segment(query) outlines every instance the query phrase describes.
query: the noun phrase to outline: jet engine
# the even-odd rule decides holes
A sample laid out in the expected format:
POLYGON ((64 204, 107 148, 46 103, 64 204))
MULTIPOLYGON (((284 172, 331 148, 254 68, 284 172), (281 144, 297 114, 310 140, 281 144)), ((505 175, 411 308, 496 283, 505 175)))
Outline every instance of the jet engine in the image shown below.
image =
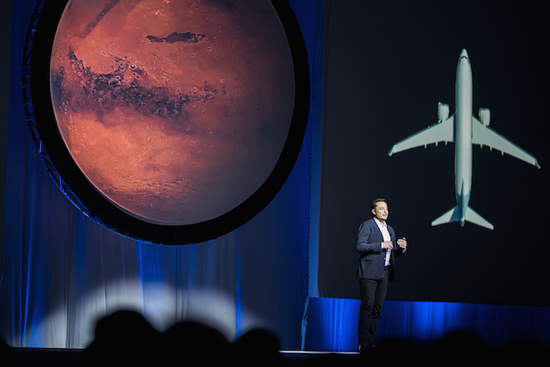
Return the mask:
POLYGON ((478 114, 480 120, 485 127, 489 126, 490 122, 490 109, 486 108, 480 108, 478 114))
POLYGON ((446 120, 449 116, 450 109, 448 104, 442 104, 440 101, 438 104, 438 116, 439 122, 442 122, 446 120))

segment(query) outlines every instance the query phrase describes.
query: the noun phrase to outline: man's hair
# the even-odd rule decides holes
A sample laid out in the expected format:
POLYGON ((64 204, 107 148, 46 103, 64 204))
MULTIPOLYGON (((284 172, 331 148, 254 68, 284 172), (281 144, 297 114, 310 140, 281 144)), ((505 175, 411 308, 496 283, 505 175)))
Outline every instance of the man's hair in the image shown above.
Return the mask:
POLYGON ((381 202, 385 202, 387 204, 385 199, 381 198, 377 198, 379 199, 375 199, 371 204, 371 209, 375 210, 377 205, 377 203, 381 202))

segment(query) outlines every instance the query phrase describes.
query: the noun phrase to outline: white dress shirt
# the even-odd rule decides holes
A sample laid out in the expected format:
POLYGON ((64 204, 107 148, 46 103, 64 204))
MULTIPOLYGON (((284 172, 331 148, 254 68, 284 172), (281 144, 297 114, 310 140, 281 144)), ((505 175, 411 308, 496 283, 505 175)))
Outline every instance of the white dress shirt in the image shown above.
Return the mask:
MULTIPOLYGON (((374 218, 376 223, 378 226, 383 236, 384 241, 391 241, 391 237, 387 228, 387 224, 384 222, 379 221, 377 218, 374 218)), ((390 263, 391 250, 386 248, 385 266, 388 266, 390 263)))

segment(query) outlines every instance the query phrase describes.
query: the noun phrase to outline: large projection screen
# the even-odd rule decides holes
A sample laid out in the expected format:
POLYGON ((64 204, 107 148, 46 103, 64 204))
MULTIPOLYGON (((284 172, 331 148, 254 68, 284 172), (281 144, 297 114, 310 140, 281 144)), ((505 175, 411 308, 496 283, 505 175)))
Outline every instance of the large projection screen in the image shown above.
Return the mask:
MULTIPOLYGON (((543 288, 550 271, 546 263, 550 255, 550 248, 544 234, 548 218, 549 154, 547 139, 549 135, 547 104, 549 97, 549 13, 544 2, 442 1, 409 2, 403 1, 370 2, 346 0, 328 2, 329 25, 324 80, 324 98, 319 266, 319 293, 321 297, 358 298, 359 290, 354 274, 359 255, 355 250, 355 239, 360 222, 371 218, 370 203, 375 197, 387 198, 390 211, 389 224, 395 228, 398 237, 405 236, 409 242, 408 255, 397 259, 396 282, 390 285, 387 299, 398 300, 461 302, 550 306, 550 294, 543 288), (449 104, 450 116, 456 112, 455 87, 459 57, 465 48, 469 57, 473 78, 473 114, 477 120, 479 107, 491 110, 489 128, 535 157, 541 168, 486 146, 472 145, 472 159, 464 159, 471 167, 470 207, 495 228, 491 229, 466 221, 462 227, 460 221, 432 226, 432 222, 457 205, 455 194, 455 143, 430 144, 388 155, 394 145, 438 122, 438 103, 449 104)), ((487 129, 481 122, 473 121, 479 129, 487 129)))

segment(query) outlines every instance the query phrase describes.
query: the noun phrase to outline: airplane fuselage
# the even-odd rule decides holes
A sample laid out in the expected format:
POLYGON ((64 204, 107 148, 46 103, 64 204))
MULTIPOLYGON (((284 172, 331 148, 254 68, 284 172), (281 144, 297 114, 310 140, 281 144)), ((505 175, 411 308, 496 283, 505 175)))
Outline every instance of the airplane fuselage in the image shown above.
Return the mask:
POLYGON ((459 206, 461 225, 464 225, 465 217, 469 202, 472 183, 472 127, 473 105, 473 94, 472 71, 469 59, 467 53, 463 51, 458 61, 456 77, 456 88, 455 93, 456 99, 455 124, 454 128, 455 140, 455 192, 458 206, 459 206))

